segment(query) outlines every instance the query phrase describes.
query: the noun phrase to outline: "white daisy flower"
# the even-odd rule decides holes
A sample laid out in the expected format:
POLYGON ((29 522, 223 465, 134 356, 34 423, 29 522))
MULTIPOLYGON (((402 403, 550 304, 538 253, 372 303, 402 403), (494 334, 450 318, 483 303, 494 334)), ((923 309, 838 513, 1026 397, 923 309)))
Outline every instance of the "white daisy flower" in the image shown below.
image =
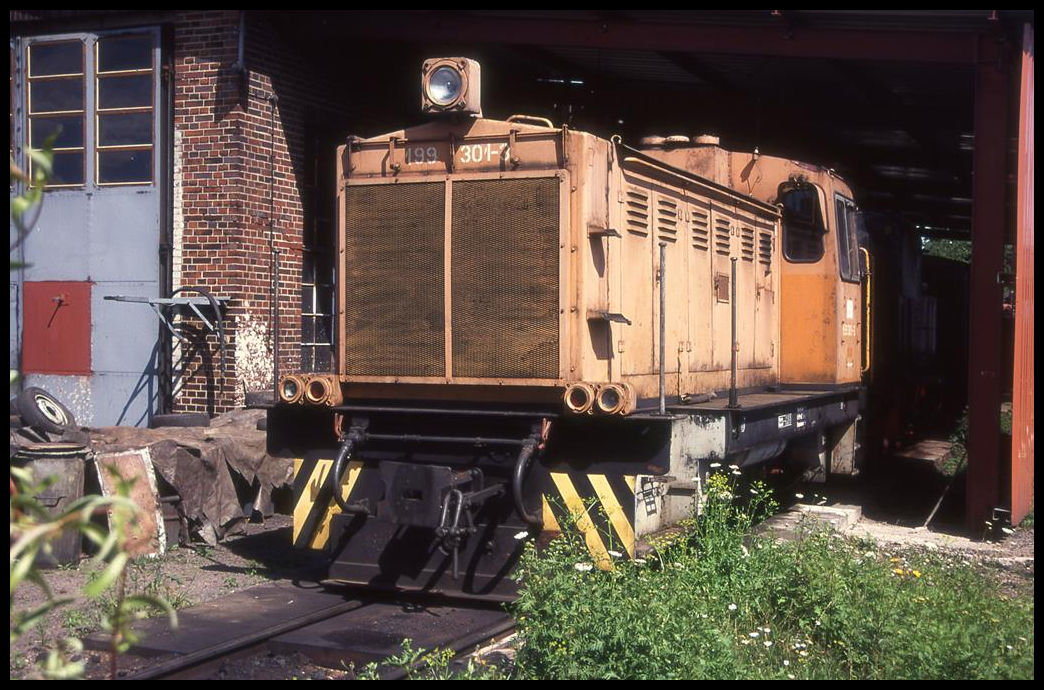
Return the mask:
POLYGON ((731 602, 728 606, 728 610, 730 611, 734 611, 738 608, 736 604, 731 602))
POLYGON ((714 462, 716 463, 712 463, 708 466, 711 468, 719 468, 722 466, 721 463, 720 463, 714 462))
POLYGON ((758 638, 761 634, 757 631, 753 631, 749 633, 749 637, 754 638, 758 638))
POLYGON ((769 640, 765 640, 763 643, 763 645, 767 648, 772 646, 773 644, 773 642, 769 640))
POLYGON ((587 572, 593 570, 593 565, 589 563, 576 563, 574 567, 578 571, 583 572, 587 572))
POLYGON ((804 494, 800 493, 794 493, 795 497, 799 499, 803 499, 805 498, 804 494))
POLYGON ((622 558, 623 554, 620 552, 614 550, 610 550, 609 549, 608 554, 614 558, 622 558))
POLYGON ((522 540, 526 539, 529 535, 529 531, 522 531, 515 534, 514 537, 515 540, 522 540))

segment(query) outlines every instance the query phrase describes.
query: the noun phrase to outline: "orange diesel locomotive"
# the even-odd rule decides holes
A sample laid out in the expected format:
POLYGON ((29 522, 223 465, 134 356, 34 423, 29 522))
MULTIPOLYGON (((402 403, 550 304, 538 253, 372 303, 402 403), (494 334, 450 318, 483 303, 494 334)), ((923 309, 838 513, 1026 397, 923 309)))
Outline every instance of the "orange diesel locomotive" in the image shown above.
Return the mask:
POLYGON ((294 544, 329 552, 331 582, 507 600, 515 591, 510 575, 526 537, 556 532, 568 514, 584 513, 578 522, 596 563, 606 565, 614 548, 634 557, 648 537, 693 513, 712 462, 748 468, 786 465, 820 475, 855 473, 862 370, 866 368, 863 265, 867 257, 857 243, 853 195, 844 181, 825 169, 769 156, 723 150, 714 138, 649 140, 641 150, 525 115, 496 120, 481 117, 479 65, 462 57, 427 60, 422 69, 422 108, 433 116, 427 124, 369 138, 351 138, 338 150, 336 358, 331 372, 283 374, 267 418, 269 452, 296 458, 294 544))

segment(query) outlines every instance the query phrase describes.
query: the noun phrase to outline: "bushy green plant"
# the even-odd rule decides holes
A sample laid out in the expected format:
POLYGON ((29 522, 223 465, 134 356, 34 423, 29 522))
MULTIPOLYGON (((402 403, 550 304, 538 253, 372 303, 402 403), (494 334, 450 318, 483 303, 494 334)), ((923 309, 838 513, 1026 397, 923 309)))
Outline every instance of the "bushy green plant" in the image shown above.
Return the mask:
POLYGON ((999 595, 990 580, 963 563, 928 553, 886 553, 874 545, 842 539, 827 531, 809 529, 796 541, 786 542, 750 535, 750 526, 774 506, 764 487, 735 484, 731 472, 711 476, 703 513, 682 537, 634 561, 618 561, 610 571, 586 567, 591 563, 581 536, 567 532, 538 555, 532 547, 523 560, 523 592, 514 607, 521 641, 515 673, 519 678, 703 678, 707 679, 772 678, 1033 678, 1033 596, 1011 599, 999 595))

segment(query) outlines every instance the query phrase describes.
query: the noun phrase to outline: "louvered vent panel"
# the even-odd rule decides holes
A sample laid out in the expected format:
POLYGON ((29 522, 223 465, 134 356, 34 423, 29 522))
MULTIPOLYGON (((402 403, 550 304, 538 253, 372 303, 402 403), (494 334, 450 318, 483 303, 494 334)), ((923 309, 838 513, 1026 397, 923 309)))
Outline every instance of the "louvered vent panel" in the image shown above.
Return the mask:
POLYGON ((715 252, 720 255, 729 256, 731 247, 731 225, 729 219, 719 217, 715 219, 714 238, 715 252))
POLYGON ((741 253, 742 261, 750 262, 754 262, 755 246, 755 232, 753 228, 745 225, 740 227, 741 253))
POLYGON ((444 183, 423 183, 349 186, 345 196, 346 248, 345 320, 346 332, 343 361, 350 376, 445 376, 444 293, 444 183))
POLYGON ((641 235, 648 235, 649 229, 649 193, 634 187, 628 187, 626 194, 625 204, 626 226, 627 230, 633 233, 641 235))
POLYGON ((758 259, 759 263, 767 267, 771 267, 773 251, 773 237, 771 231, 763 230, 759 230, 758 237, 759 237, 758 246, 758 259))
POLYGON ((452 321, 452 371, 454 377, 503 378, 559 378, 559 181, 556 177, 519 179, 454 182, 452 189, 452 321))
POLYGON ((669 242, 677 242, 678 227, 681 220, 680 215, 680 211, 677 203, 669 198, 661 197, 657 199, 657 239, 669 242))
POLYGON ((702 209, 694 206, 690 208, 692 240, 693 247, 701 251, 708 251, 710 244, 710 230, 709 213, 702 209))

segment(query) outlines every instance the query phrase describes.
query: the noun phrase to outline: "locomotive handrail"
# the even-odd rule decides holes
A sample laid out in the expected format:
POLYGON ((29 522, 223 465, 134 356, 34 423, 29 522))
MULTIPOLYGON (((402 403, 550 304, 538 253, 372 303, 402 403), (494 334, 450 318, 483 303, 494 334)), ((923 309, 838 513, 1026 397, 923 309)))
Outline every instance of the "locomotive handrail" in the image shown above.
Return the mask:
POLYGON ((871 257, 869 252, 865 247, 860 247, 859 250, 863 255, 866 263, 866 270, 864 275, 865 281, 864 322, 864 332, 866 336, 864 344, 864 353, 865 365, 861 369, 861 374, 865 374, 869 372, 871 368, 872 351, 871 342, 872 333, 871 322, 871 299, 872 293, 871 278, 872 274, 871 267, 871 257))
POLYGON ((549 128, 554 129, 554 124, 550 119, 542 117, 522 114, 514 114, 508 117, 504 121, 513 123, 518 122, 529 122, 542 124, 549 128))

